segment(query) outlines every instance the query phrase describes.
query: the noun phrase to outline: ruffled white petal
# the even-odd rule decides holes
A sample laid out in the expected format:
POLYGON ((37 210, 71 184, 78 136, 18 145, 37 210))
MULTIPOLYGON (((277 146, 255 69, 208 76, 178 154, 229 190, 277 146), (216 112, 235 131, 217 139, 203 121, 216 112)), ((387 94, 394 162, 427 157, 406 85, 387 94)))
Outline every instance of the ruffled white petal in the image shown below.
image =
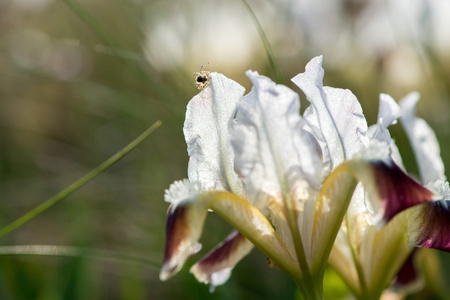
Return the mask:
POLYGON ((321 167, 320 159, 312 136, 302 129, 303 122, 299 114, 300 104, 297 94, 285 86, 277 85, 267 77, 261 76, 256 72, 250 72, 246 73, 254 85, 252 91, 240 101, 232 138, 232 144, 236 154, 235 165, 238 172, 244 179, 246 195, 249 200, 259 206, 265 206, 269 197, 279 201, 292 192, 296 194, 291 196, 305 197, 300 202, 309 198, 309 192, 303 187, 310 186, 317 188, 319 184, 319 174, 321 167))
POLYGON ((386 143, 390 150, 390 155, 394 162, 404 170, 402 159, 399 152, 397 147, 392 139, 388 129, 389 126, 397 123, 397 119, 401 117, 401 111, 399 106, 392 97, 386 94, 380 94, 379 110, 378 115, 377 123, 369 127, 368 134, 370 140, 377 140, 386 143))
POLYGON ((358 101, 351 91, 323 86, 323 82, 324 71, 322 67, 323 56, 319 56, 311 60, 307 65, 304 73, 299 74, 291 80, 302 89, 311 105, 306 110, 304 114, 304 118, 312 133, 319 142, 323 153, 324 170, 322 175, 324 179, 335 168, 345 160, 350 158, 368 143, 367 134, 367 124, 360 105, 358 101))
POLYGON ((377 123, 373 128, 372 125, 368 133, 369 139, 374 139, 385 142, 388 146, 391 142, 391 137, 389 132, 387 128, 391 125, 395 124, 400 116, 400 108, 392 97, 386 94, 380 94, 379 110, 378 114, 377 123))
POLYGON ((426 183, 438 180, 445 180, 444 169, 444 165, 440 155, 440 148, 434 132, 424 120, 415 117, 416 106, 419 100, 419 95, 416 91, 405 96, 400 102, 402 113, 401 121, 415 154, 422 182, 426 183))
POLYGON ((209 86, 192 99, 187 106, 186 118, 184 126, 184 132, 188 148, 188 153, 190 157, 188 169, 188 174, 191 181, 200 181, 205 189, 229 190, 242 197, 243 191, 241 182, 234 170, 234 155, 230 143, 230 127, 234 117, 237 103, 241 98, 245 90, 242 86, 220 74, 212 73, 209 86))

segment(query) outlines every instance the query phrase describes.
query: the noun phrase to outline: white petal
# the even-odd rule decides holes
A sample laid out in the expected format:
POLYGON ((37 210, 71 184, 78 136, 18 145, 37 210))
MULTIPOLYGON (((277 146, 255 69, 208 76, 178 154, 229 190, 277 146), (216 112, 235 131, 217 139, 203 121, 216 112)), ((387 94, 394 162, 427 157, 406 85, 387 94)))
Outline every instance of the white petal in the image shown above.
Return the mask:
POLYGON ((380 94, 380 99, 378 117, 376 126, 371 128, 368 135, 371 139, 376 139, 385 143, 390 144, 391 142, 391 137, 389 132, 387 128, 391 125, 395 124, 400 116, 400 108, 397 104, 393 98, 386 94, 380 94))
POLYGON ((364 146, 367 144, 368 140, 366 136, 367 128, 367 124, 360 105, 358 101, 351 91, 328 87, 324 87, 322 82, 324 74, 322 66, 322 55, 311 60, 307 65, 304 73, 299 74, 291 80, 302 89, 311 104, 305 111, 304 118, 312 133, 319 142, 323 152, 323 160, 325 167, 323 177, 324 178, 335 168, 345 160, 350 158, 364 146))
POLYGON ((245 179, 245 188, 248 199, 259 206, 266 205, 265 201, 270 197, 280 200, 287 194, 293 191, 297 194, 308 193, 302 188, 306 179, 308 182, 307 186, 318 187, 321 164, 314 140, 310 134, 302 129, 303 122, 299 114, 300 105, 298 95, 285 86, 277 85, 268 78, 260 75, 256 72, 247 71, 247 75, 254 85, 252 91, 242 99, 238 106, 238 112, 233 132, 232 143, 236 154, 235 163, 237 171, 245 179))
POLYGON ((444 165, 440 155, 440 148, 436 137, 433 131, 426 122, 422 119, 415 117, 415 110, 419 97, 419 93, 410 93, 400 101, 402 112, 401 122, 413 148, 423 184, 424 183, 439 180, 445 180, 444 169, 444 165))
POLYGON ((242 196, 242 184, 234 170, 234 155, 230 143, 230 128, 236 109, 236 104, 244 93, 245 89, 237 83, 227 78, 221 74, 212 73, 209 86, 193 98, 189 103, 187 107, 186 118, 184 126, 184 132, 188 148, 188 153, 190 157, 188 169, 188 173, 190 181, 199 181, 207 189, 229 190, 238 195, 242 196))
POLYGON ((397 147, 392 139, 388 129, 389 126, 397 123, 397 119, 400 118, 401 114, 400 108, 399 106, 392 97, 386 94, 380 94, 379 110, 378 115, 377 124, 370 126, 368 130, 368 136, 370 140, 377 140, 383 142, 387 144, 389 148, 391 157, 397 165, 404 169, 404 168, 401 156, 397 147))
POLYGON ((232 269, 234 268, 230 267, 222 270, 211 275, 211 282, 210 291, 211 293, 214 292, 216 286, 224 285, 231 275, 232 269))

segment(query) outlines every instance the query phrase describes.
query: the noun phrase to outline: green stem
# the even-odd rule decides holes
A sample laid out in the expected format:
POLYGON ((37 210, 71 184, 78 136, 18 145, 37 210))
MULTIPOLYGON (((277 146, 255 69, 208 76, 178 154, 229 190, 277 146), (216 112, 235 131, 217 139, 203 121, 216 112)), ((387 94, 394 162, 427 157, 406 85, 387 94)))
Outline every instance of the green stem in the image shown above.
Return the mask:
POLYGON ((273 72, 274 72, 275 79, 277 83, 285 84, 285 80, 284 80, 280 70, 274 56, 269 42, 257 18, 252 9, 246 0, 241 0, 244 5, 248 11, 258 31, 258 33, 262 41, 271 67, 273 72))
POLYGON ((135 148, 142 142, 157 128, 163 123, 161 121, 157 121, 137 138, 107 160, 59 193, 42 203, 24 215, 4 227, 0 231, 0 238, 18 228, 60 201, 64 199, 111 166, 121 159, 135 148))
POLYGON ((311 283, 305 284, 307 282, 303 281, 294 281, 299 289, 302 296, 302 299, 307 300, 322 300, 324 299, 323 290, 323 276, 318 279, 320 280, 311 281, 311 283))

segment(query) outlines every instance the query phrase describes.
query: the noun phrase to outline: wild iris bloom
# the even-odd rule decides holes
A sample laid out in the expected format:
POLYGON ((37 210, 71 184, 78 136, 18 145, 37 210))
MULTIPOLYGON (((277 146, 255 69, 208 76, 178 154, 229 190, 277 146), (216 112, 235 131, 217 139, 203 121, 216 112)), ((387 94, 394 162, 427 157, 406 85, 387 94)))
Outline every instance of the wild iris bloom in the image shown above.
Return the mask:
MULTIPOLYGON (((302 117, 299 113, 300 105, 298 95, 290 89, 248 70, 247 75, 253 83, 252 91, 244 96, 244 87, 220 74, 211 73, 210 84, 188 103, 184 128, 190 158, 188 169, 189 180, 177 181, 166 191, 165 200, 170 203, 166 231, 167 237, 165 254, 160 279, 166 280, 178 272, 189 257, 200 250, 199 240, 208 210, 217 213, 236 229, 226 239, 192 267, 191 271, 199 281, 211 284, 212 288, 226 282, 234 265, 256 246, 268 257, 270 262, 288 274, 295 282, 306 299, 323 299, 322 283, 325 266, 352 196, 359 205, 365 205, 366 199, 356 196, 370 194, 370 203, 378 203, 387 208, 391 199, 421 200, 431 198, 431 193, 401 171, 389 158, 390 145, 381 138, 368 137, 367 124, 357 99, 350 91, 323 86, 322 57, 317 57, 308 64, 305 72, 292 79, 304 92, 311 104, 302 117), (421 192, 416 195, 408 191, 421 192), (359 180, 363 185, 357 187, 359 180)), ((392 121, 381 118, 376 126, 380 129, 374 136, 388 136, 387 127, 392 121)))
MULTIPOLYGON (((388 287, 392 280, 416 246, 450 251, 450 214, 447 203, 450 198, 449 184, 445 181, 444 166, 440 156, 439 146, 434 133, 424 120, 415 117, 415 108, 419 98, 417 93, 411 93, 400 102, 400 107, 389 97, 383 94, 380 100, 379 124, 386 120, 393 121, 400 117, 415 153, 422 181, 430 189, 426 189, 418 183, 413 184, 407 183, 398 174, 404 172, 394 165, 390 167, 391 171, 377 178, 378 184, 382 186, 381 195, 372 202, 369 193, 355 193, 342 226, 330 257, 330 263, 337 271, 359 299, 378 299, 384 289, 388 287), (388 190, 396 190, 394 194, 388 190)), ((389 144, 398 164, 402 164, 398 152, 387 131, 382 134, 383 128, 373 127, 369 130, 371 138, 381 140, 389 144)), ((411 277, 415 274, 406 274, 411 277)), ((414 269, 409 268, 409 273, 414 269)))

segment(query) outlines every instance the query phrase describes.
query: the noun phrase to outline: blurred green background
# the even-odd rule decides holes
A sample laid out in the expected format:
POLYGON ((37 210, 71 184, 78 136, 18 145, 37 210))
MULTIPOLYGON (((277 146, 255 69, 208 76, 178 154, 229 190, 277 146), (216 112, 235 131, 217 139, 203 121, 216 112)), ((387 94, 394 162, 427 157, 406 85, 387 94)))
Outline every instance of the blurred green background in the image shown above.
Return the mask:
MULTIPOLYGON (((186 266, 179 275, 167 282, 159 282, 158 275, 163 253, 167 204, 163 202, 164 191, 173 181, 187 177, 188 158, 182 130, 186 104, 197 92, 192 74, 208 61, 206 69, 223 73, 250 89, 250 83, 243 73, 250 68, 273 78, 273 74, 256 27, 241 1, 199 0, 77 0, 0 0, 0 226, 6 225, 67 186, 122 148, 157 120, 163 120, 163 126, 127 157, 65 200, 2 239, 0 245, 63 245, 146 256, 147 264, 93 259, 31 256, 0 256, 0 299, 300 299, 293 284, 282 272, 269 268, 263 255, 257 249, 236 267, 229 282, 210 295, 207 286, 197 283, 186 266)), ((360 101, 369 124, 376 122, 379 92, 388 93, 397 100, 415 89, 422 94, 417 113, 436 131, 441 146, 444 163, 450 166, 450 113, 450 5, 448 1, 283 0, 279 1, 249 0, 267 36, 287 85, 298 91, 288 80, 302 71, 312 57, 324 54, 325 85, 351 89, 360 101)), ((202 241, 204 251, 187 261, 189 265, 229 234, 230 227, 214 214, 208 218, 202 241)), ((401 126, 395 124, 391 131, 397 142, 408 170, 417 175, 417 167, 401 126)), ((345 298, 345 290, 332 272, 326 276, 327 299, 345 298)), ((439 253, 442 268, 450 269, 449 256, 439 253)), ((426 290, 415 298, 432 297, 426 290)), ((308 105, 301 93, 303 109, 308 105)))

